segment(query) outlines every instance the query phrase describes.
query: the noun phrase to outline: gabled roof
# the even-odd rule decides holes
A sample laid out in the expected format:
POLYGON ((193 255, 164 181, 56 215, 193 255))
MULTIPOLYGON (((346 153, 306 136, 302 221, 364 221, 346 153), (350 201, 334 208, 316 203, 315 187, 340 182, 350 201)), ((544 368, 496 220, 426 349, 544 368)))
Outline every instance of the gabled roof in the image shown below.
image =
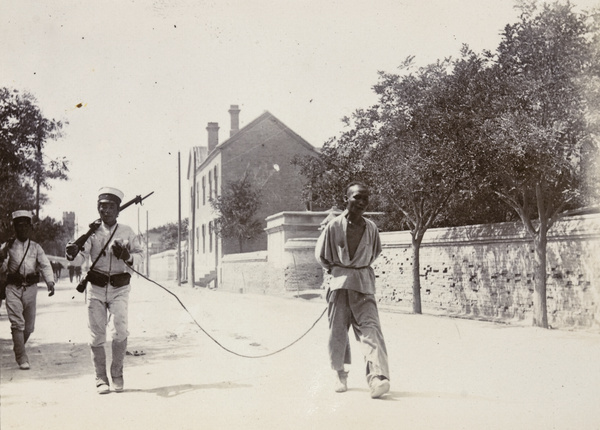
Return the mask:
MULTIPOLYGON (((200 168, 203 164, 208 162, 214 158, 221 150, 232 144, 242 138, 245 133, 263 121, 271 119, 274 122, 286 133, 292 137, 302 145, 308 149, 318 153, 317 149, 300 136, 269 112, 265 110, 265 112, 249 123, 237 131, 235 134, 219 144, 200 162, 197 155, 197 167, 200 168)), ((205 147, 195 147, 198 148, 208 149, 205 147)), ((190 163, 190 170, 191 168, 191 161, 190 163)))
POLYGON ((271 119, 282 128, 285 132, 289 134, 300 143, 308 149, 315 150, 315 148, 309 143, 299 135, 292 130, 268 111, 265 112, 248 124, 240 129, 239 131, 216 147, 215 150, 226 147, 239 139, 242 134, 246 131, 254 127, 254 126, 267 119, 271 119))

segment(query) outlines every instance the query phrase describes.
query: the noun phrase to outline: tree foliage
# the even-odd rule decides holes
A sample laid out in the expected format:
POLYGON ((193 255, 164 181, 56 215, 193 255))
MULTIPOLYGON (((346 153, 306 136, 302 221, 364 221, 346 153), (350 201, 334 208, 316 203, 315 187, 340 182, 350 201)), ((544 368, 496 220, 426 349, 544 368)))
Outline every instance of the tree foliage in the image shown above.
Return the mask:
MULTIPOLYGON (((160 239, 163 246, 165 250, 172 249, 177 249, 178 245, 178 241, 179 233, 178 223, 168 223, 164 225, 153 229, 152 228, 151 232, 160 234, 160 239)), ((189 230, 189 220, 190 219, 186 218, 181 221, 181 240, 184 241, 188 240, 189 230)))
POLYGON ((246 175, 241 179, 227 183, 223 189, 223 193, 210 201, 212 207, 218 214, 214 224, 214 233, 223 238, 234 238, 238 240, 239 252, 243 252, 243 244, 247 241, 254 239, 263 233, 262 223, 254 218, 255 215, 260 206, 260 199, 261 193, 259 189, 255 188, 246 175))
POLYGON ((0 193, 0 216, 8 221, 0 222, 0 235, 5 237, 12 234, 9 217, 11 212, 18 209, 34 209, 39 216, 39 207, 46 202, 46 196, 39 190, 51 188, 50 179, 67 179, 67 163, 64 158, 49 159, 43 151, 48 141, 60 138, 64 123, 44 117, 34 96, 26 92, 21 92, 4 87, 0 89, 0 182, 2 186, 0 193))
POLYGON ((591 171, 589 162, 596 159, 597 145, 590 131, 585 91, 587 81, 597 79, 600 59, 594 55, 590 42, 594 31, 586 22, 586 16, 575 14, 570 3, 538 4, 530 3, 523 8, 520 21, 505 28, 502 41, 498 49, 496 62, 487 77, 491 84, 493 118, 488 121, 485 135, 490 147, 490 159, 494 163, 487 172, 491 187, 504 202, 515 210, 533 239, 535 251, 534 325, 548 327, 546 305, 546 248, 548 231, 567 209, 579 207, 592 198, 586 177, 591 171))

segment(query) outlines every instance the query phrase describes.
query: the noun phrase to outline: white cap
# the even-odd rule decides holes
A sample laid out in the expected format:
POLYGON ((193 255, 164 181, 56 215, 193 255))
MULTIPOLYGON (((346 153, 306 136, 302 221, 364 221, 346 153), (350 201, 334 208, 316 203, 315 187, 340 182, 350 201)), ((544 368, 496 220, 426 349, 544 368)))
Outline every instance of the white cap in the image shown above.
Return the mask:
POLYGON ((119 203, 123 200, 124 194, 119 190, 115 188, 109 187, 104 187, 99 189, 98 202, 105 201, 115 201, 119 203))
POLYGON ((12 213, 12 219, 14 220, 18 218, 28 218, 30 221, 32 218, 32 212, 27 210, 17 210, 12 213))

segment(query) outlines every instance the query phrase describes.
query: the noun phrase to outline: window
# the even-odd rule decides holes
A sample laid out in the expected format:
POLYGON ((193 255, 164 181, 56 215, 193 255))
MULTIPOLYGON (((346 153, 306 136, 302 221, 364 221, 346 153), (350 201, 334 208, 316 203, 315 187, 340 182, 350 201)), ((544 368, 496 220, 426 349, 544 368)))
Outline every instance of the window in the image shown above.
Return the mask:
POLYGON ((214 180, 215 198, 216 198, 218 194, 218 179, 217 170, 217 166, 215 166, 214 169, 214 180))
POLYGON ((209 193, 209 199, 212 199, 212 171, 213 170, 209 171, 208 181, 209 193))
POLYGON ((196 227, 196 253, 198 253, 199 249, 199 229, 200 228, 196 227))
POLYGON ((206 253, 206 227, 203 223, 202 228, 202 252, 205 253, 206 253))
POLYGON ((206 203, 205 201, 206 199, 206 192, 205 188, 206 188, 205 178, 203 175, 202 180, 202 195, 203 207, 206 203))
POLYGON ((209 252, 212 253, 212 248, 213 230, 213 225, 212 221, 210 222, 209 223, 209 252))

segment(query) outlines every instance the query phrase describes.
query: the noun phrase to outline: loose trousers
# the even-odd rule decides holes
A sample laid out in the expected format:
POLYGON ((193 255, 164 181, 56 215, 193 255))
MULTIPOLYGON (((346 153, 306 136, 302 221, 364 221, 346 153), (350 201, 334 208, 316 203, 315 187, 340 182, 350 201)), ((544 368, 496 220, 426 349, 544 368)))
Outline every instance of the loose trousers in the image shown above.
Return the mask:
POLYGON ((109 284, 105 287, 101 287, 91 284, 88 306, 88 323, 91 337, 90 342, 91 347, 104 346, 106 339, 106 331, 109 315, 112 317, 114 330, 112 334, 112 339, 118 342, 124 341, 129 336, 128 327, 128 302, 131 285, 122 286, 117 288, 109 284))
POLYGON ((34 331, 36 316, 36 302, 38 286, 34 284, 26 287, 18 287, 14 285, 8 284, 6 288, 6 305, 7 313, 11 326, 11 331, 22 331, 30 334, 34 331))
POLYGON ((344 370, 344 364, 351 364, 351 355, 348 332, 351 325, 360 344, 365 359, 367 380, 369 381, 375 376, 382 376, 389 379, 389 368, 387 351, 380 324, 376 302, 374 295, 361 293, 354 290, 340 289, 327 292, 329 328, 329 355, 332 368, 337 371, 344 370))

